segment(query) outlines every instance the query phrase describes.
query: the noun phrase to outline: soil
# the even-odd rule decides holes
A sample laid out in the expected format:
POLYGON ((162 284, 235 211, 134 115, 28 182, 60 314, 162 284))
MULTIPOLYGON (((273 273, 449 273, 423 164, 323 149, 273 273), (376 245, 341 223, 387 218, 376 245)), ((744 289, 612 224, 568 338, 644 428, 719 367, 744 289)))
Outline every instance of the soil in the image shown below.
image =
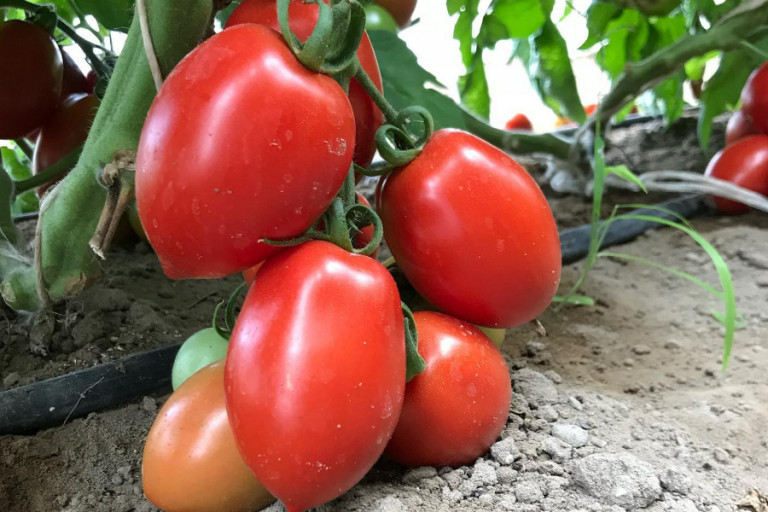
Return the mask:
MULTIPOLYGON (((593 307, 568 306, 549 310, 539 318, 547 333, 544 337, 531 325, 509 330, 502 350, 510 366, 515 393, 507 427, 489 453, 470 467, 405 469, 382 460, 358 486, 321 510, 390 512, 468 510, 557 511, 576 510, 727 511, 754 490, 768 492, 768 431, 768 382, 764 373, 768 357, 768 216, 754 213, 735 218, 703 217, 692 223, 723 254, 733 275, 742 321, 727 370, 722 372, 723 329, 711 313, 722 309, 717 300, 690 283, 657 269, 616 259, 600 259, 582 291, 597 301, 593 307)), ((165 279, 149 247, 142 243, 115 252, 105 264, 105 279, 57 311, 52 323, 16 316, 6 310, 0 325, 0 369, 4 390, 181 340, 208 324, 215 304, 228 296, 240 280, 173 282, 165 279)), ((142 494, 140 469, 143 441, 165 395, 75 420, 32 436, 0 436, 0 509, 7 512, 154 511, 142 494)), ((653 123, 613 132, 626 151, 608 153, 617 162, 627 158, 638 169, 660 168, 702 170, 707 160, 698 150, 690 119, 684 119, 666 132, 653 123)), ((717 275, 703 251, 680 233, 667 229, 652 232, 616 250, 672 266, 717 285, 717 275)), ((591 203, 573 195, 551 197, 561 228, 587 221, 591 203)), ((580 277, 582 262, 564 267, 562 293, 580 277)), ((608 203, 648 201, 627 193, 612 193, 608 203)), ((284 510, 278 502, 269 511, 284 510)), ((722 122, 715 135, 722 137, 722 122)))

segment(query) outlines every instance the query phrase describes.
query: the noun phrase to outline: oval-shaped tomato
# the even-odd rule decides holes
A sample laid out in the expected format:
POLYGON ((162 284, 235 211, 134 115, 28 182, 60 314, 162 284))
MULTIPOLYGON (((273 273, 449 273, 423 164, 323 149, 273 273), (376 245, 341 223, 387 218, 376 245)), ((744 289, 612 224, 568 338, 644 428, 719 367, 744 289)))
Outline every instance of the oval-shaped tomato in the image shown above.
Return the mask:
POLYGON ((747 117, 751 118, 754 126, 759 132, 768 133, 768 62, 766 62, 751 73, 741 92, 742 110, 747 117))
POLYGON ((405 385, 405 349, 403 321, 398 290, 389 272, 372 258, 351 254, 332 244, 320 241, 311 241, 296 247, 288 248, 267 260, 249 291, 231 337, 225 376, 228 409, 237 442, 246 463, 269 491, 284 502, 289 512, 303 511, 336 498, 357 483, 379 458, 398 421, 405 385))
POLYGON ((744 114, 742 110, 736 110, 731 116, 728 121, 726 128, 726 146, 733 144, 733 143, 750 135, 759 134, 760 132, 755 128, 751 119, 744 114))
POLYGON ((60 51, 62 56, 63 68, 63 72, 61 96, 62 100, 73 94, 80 93, 89 93, 93 92, 93 88, 88 82, 86 77, 72 58, 64 49, 60 47, 60 51))
POLYGON ((142 464, 142 480, 145 496, 154 504, 167 512, 250 512, 262 509, 274 500, 259 483, 243 461, 238 451, 227 414, 224 387, 224 364, 220 361, 200 370, 171 395, 160 411, 149 432, 144 448, 142 464))
POLYGON ((175 390, 193 374, 212 363, 224 359, 228 348, 228 340, 220 336, 214 328, 210 327, 192 334, 182 345, 176 355, 172 368, 172 386, 175 390))
POLYGON ((208 39, 183 59, 166 79, 149 112, 141 134, 136 167, 136 197, 141 222, 166 274, 172 278, 214 278, 245 270, 280 249, 259 241, 264 238, 285 239, 298 236, 315 223, 342 185, 352 162, 355 126, 351 106, 342 88, 329 76, 315 73, 302 66, 278 34, 262 26, 249 24, 232 27, 208 39))
POLYGON ((408 26, 416 6, 416 0, 376 0, 377 4, 385 8, 392 16, 401 28, 408 26))
MULTIPOLYGON (((710 161, 704 175, 726 180, 740 186, 764 195, 768 195, 768 135, 752 135, 736 142, 717 153, 710 161)), ((739 214, 749 212, 749 207, 741 203, 715 196, 714 201, 718 210, 724 213, 733 214, 739 214)))
POLYGON ((455 130, 439 130, 428 142, 420 155, 406 166, 395 170, 384 182, 379 210, 384 226, 384 234, 393 256, 414 288, 427 300, 446 313, 486 327, 510 327, 530 321, 545 309, 556 292, 560 280, 561 262, 559 238, 553 215, 542 192, 527 171, 505 153, 473 135, 455 130))
MULTIPOLYGON (((37 174, 53 165, 76 148, 84 143, 87 137, 100 103, 97 97, 92 94, 76 93, 66 98, 52 117, 42 127, 35 146, 32 165, 32 173, 37 174)), ((42 195, 53 183, 49 183, 38 187, 38 193, 42 195)))
MULTIPOLYGON (((383 114, 354 77, 350 82, 348 96, 354 113, 355 123, 355 137, 354 162, 363 167, 369 167, 376 151, 375 134, 382 123, 383 114)), ((244 0, 232 13, 226 23, 227 27, 245 23, 252 23, 264 25, 280 33, 275 0, 244 0)), ((300 0, 293 0, 289 7, 289 17, 291 29, 301 41, 308 39, 317 23, 318 15, 318 5, 300 0)), ((362 67, 380 91, 382 91, 382 80, 377 60, 368 36, 365 32, 356 53, 362 67)))
POLYGON ((399 27, 397 23, 390 13, 387 10, 380 6, 375 4, 370 4, 365 6, 366 20, 366 31, 378 30, 382 30, 394 33, 399 32, 399 27))
POLYGON ((507 365, 497 347, 477 327, 440 313, 426 311, 413 313, 418 333, 418 351, 426 361, 426 369, 407 383, 403 407, 398 424, 385 453, 398 462, 407 466, 458 466, 471 463, 486 452, 502 431, 508 416, 511 397, 511 381, 507 365))
POLYGON ((54 112, 59 104, 62 85, 63 67, 61 52, 49 33, 36 24, 19 20, 0 21, 0 139, 11 139, 23 137, 42 125, 54 112))
POLYGON ((505 125, 505 129, 510 130, 515 130, 532 131, 533 127, 531 122, 525 114, 519 113, 514 115, 511 119, 509 119, 505 125))

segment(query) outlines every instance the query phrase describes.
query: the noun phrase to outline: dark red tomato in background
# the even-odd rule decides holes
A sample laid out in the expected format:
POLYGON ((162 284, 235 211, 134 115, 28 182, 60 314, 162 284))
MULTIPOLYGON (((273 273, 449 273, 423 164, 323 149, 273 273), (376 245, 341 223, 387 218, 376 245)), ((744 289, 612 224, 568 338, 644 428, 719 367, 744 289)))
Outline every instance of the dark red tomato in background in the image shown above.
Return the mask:
POLYGON ((285 239, 297 236, 311 227, 333 199, 350 169, 354 144, 354 121, 350 104, 342 88, 331 77, 313 72, 301 65, 278 34, 264 27, 250 24, 232 27, 208 39, 181 61, 164 83, 149 112, 141 136, 137 158, 136 185, 137 204, 141 222, 166 274, 172 278, 213 278, 239 272, 258 263, 279 249, 259 241, 264 238, 285 239))
POLYGON ((418 333, 418 351, 426 361, 426 369, 407 383, 402 411, 394 434, 386 450, 387 455, 405 466, 459 466, 471 463, 486 452, 502 431, 508 416, 511 397, 511 381, 508 369, 503 357, 492 341, 476 326, 440 313, 426 311, 413 313, 418 333))
POLYGON ((519 113, 513 116, 505 125, 505 129, 510 130, 517 130, 532 131, 533 127, 531 122, 525 114, 519 113))
POLYGON ((751 119, 744 114, 742 110, 736 110, 731 116, 728 121, 726 128, 726 146, 733 144, 735 142, 748 136, 761 133, 754 127, 751 119))
MULTIPOLYGON (((375 141, 375 133, 382 124, 383 116, 381 112, 356 79, 353 78, 350 83, 348 96, 354 112, 356 132, 355 139, 354 162, 363 167, 368 167, 371 163, 376 150, 375 141)), ((254 23, 266 26, 280 33, 275 0, 245 0, 232 13, 226 23, 226 27, 247 23, 254 23)), ((302 0, 293 0, 289 7, 289 16, 291 29, 301 41, 308 39, 317 23, 318 15, 318 8, 316 4, 306 3, 302 0)), ((380 91, 382 91, 382 81, 376 57, 367 34, 364 33, 358 49, 357 55, 362 67, 380 91)))
MULTIPOLYGON (((38 137, 33 156, 32 168, 33 174, 38 174, 54 164, 85 142, 100 103, 97 97, 91 94, 80 93, 71 95, 62 102, 61 106, 46 124, 42 128, 38 137)), ((38 193, 42 195, 54 183, 49 183, 38 188, 38 193)))
POLYGON ((397 285, 384 267, 370 257, 351 254, 332 244, 320 241, 311 241, 276 254, 265 262, 249 291, 230 340, 225 377, 228 411, 241 454, 260 482, 292 512, 302 511, 336 498, 357 483, 379 458, 392 434, 399 417, 405 385, 405 347, 403 321, 397 285))
POLYGON ((42 125, 54 112, 59 105, 63 74, 61 52, 49 33, 39 26, 32 23, 19 20, 0 21, 0 139, 11 139, 23 137, 42 125))
POLYGON ((558 233, 552 213, 542 192, 527 171, 501 150, 470 134, 455 130, 437 131, 416 159, 388 176, 382 188, 380 210, 386 240, 396 261, 416 290, 439 309, 453 316, 487 327, 511 327, 530 321, 545 309, 556 292, 560 280, 561 257, 558 233))
POLYGON ((62 47, 60 49, 63 65, 63 72, 61 96, 62 101, 72 94, 79 93, 93 93, 93 88, 88 82, 85 76, 70 55, 62 47))
POLYGON ((193 374, 171 395, 158 414, 149 432, 144 448, 142 464, 142 481, 145 495, 155 505, 168 512, 248 512, 262 509, 274 500, 252 474, 239 454, 227 415, 224 387, 224 362, 220 361, 204 368, 193 374))
POLYGON ((752 119, 755 128, 762 133, 768 133, 768 61, 756 69, 749 77, 742 90, 741 95, 742 109, 745 115, 752 119))
MULTIPOLYGON (((736 142, 717 153, 710 161, 704 175, 726 180, 740 186, 764 195, 768 195, 768 135, 752 135, 736 142)), ((714 196, 715 205, 721 212, 731 214, 739 214, 749 212, 749 206, 730 200, 714 196)))
POLYGON ((375 3, 385 8, 393 17, 401 28, 408 26, 416 6, 416 0, 376 0, 375 3))

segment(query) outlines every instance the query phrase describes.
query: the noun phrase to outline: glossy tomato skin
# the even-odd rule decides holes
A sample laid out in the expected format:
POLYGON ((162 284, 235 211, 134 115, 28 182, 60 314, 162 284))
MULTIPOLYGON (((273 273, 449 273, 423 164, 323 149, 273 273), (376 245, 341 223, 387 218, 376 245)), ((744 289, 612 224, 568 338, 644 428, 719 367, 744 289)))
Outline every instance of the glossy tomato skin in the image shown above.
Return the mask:
MULTIPOLYGON (((97 97, 93 94, 75 93, 64 99, 61 106, 42 128, 38 136, 33 156, 32 168, 33 174, 38 174, 54 164, 85 142, 100 103, 97 97)), ((38 188, 38 193, 42 195, 52 184, 47 184, 38 188)))
MULTIPOLYGON (((375 134, 382 123, 383 115, 356 79, 350 81, 348 96, 355 116, 355 137, 354 162, 367 168, 371 163, 376 150, 375 141, 375 134)), ((266 26, 280 33, 275 0, 245 0, 233 11, 226 23, 226 27, 247 23, 254 23, 266 26)), ((293 0, 289 7, 289 17, 291 29, 300 40, 304 41, 310 36, 317 22, 318 16, 318 9, 317 5, 298 0, 293 0)), ((364 33, 357 52, 361 65, 378 89, 382 91, 382 80, 375 54, 367 34, 364 33)))
POLYGON ((93 87, 88 83, 87 79, 75 62, 64 49, 60 47, 60 51, 62 56, 63 68, 63 72, 61 96, 62 100, 73 94, 80 93, 93 93, 93 87))
POLYGON ((733 144, 735 142, 748 136, 760 133, 754 126, 751 118, 745 115, 742 110, 736 110, 731 116, 728 121, 726 128, 726 146, 733 144))
POLYGON ((744 86, 741 93, 742 110, 746 116, 752 119, 754 126, 758 131, 768 134, 768 61, 752 72, 744 86))
POLYGON ((416 290, 439 309, 453 316, 487 327, 512 327, 532 320, 546 308, 558 287, 561 268, 561 257, 558 233, 552 213, 543 194, 527 171, 500 150, 470 134, 455 130, 442 130, 435 133, 420 155, 405 167, 395 170, 383 185, 379 209, 387 242, 396 261, 416 290))
POLYGON ((261 509, 274 500, 252 474, 238 452, 226 410, 224 387, 224 363, 218 362, 204 368, 196 373, 174 392, 161 409, 150 430, 145 444, 142 463, 142 481, 146 497, 154 504, 167 512, 248 512, 261 509))
POLYGON ((398 24, 387 10, 380 6, 375 4, 370 4, 365 6, 366 20, 366 31, 379 30, 384 30, 392 33, 396 33, 400 30, 398 24))
POLYGON ((393 17, 401 28, 404 28, 408 26, 416 6, 416 0, 377 0, 375 3, 385 8, 393 17))
POLYGON ((471 463, 486 452, 502 431, 508 416, 511 397, 511 382, 509 372, 503 357, 492 341, 475 326, 440 313, 426 311, 413 313, 419 337, 419 352, 426 361, 426 369, 407 384, 402 412, 394 434, 386 450, 388 456, 405 466, 459 466, 471 463))
POLYGON ((61 52, 49 33, 36 24, 19 20, 0 21, 0 139, 11 139, 23 137, 42 125, 54 112, 58 106, 62 85, 63 68, 61 52))
POLYGON ((399 296, 394 280, 382 265, 367 256, 353 255, 328 242, 312 241, 284 250, 267 260, 249 291, 230 340, 225 379, 228 409, 239 448, 247 464, 270 492, 284 502, 289 512, 303 511, 336 498, 356 484, 379 458, 395 427, 401 408, 405 383, 404 329, 399 296))
POLYGON ((505 125, 505 129, 510 130, 515 130, 532 131, 533 127, 531 122, 525 114, 519 113, 513 116, 505 125))
POLYGON ((214 278, 242 271, 280 250, 259 240, 266 238, 283 239, 295 237, 313 225, 339 190, 351 166, 355 129, 351 106, 342 88, 330 77, 312 72, 300 64, 277 33, 264 27, 250 24, 228 28, 205 41, 182 60, 168 77, 151 107, 141 135, 136 166, 136 194, 140 220, 166 274, 172 278, 214 278))
MULTIPOLYGON (((752 135, 736 142, 717 153, 710 161, 704 175, 726 180, 740 186, 764 195, 768 195, 768 135, 752 135)), ((741 203, 718 197, 713 198, 718 211, 729 214, 739 214, 749 212, 749 207, 741 203)))

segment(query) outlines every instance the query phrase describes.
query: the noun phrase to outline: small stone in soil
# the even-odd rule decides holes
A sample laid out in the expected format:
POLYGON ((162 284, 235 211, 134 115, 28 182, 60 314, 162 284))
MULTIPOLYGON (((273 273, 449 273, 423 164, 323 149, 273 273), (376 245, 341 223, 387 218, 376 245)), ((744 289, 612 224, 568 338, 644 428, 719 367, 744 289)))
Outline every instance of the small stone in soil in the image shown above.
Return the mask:
POLYGON ((523 395, 531 406, 536 407, 542 406, 556 401, 558 396, 554 383, 541 373, 525 368, 513 373, 512 379, 514 384, 514 390, 523 395))
POLYGON ((553 370, 548 370, 542 373, 546 377, 556 384, 558 384, 562 383, 562 378, 558 373, 553 370))
POLYGON ((534 357, 546 350, 546 345, 543 343, 535 341, 531 341, 526 344, 526 354, 530 357, 534 357))
POLYGON ((591 495, 607 503, 629 509, 635 509, 644 508, 661 498, 661 486, 658 478, 649 464, 628 453, 600 453, 587 456, 575 462, 573 466, 573 482, 591 495))
POLYGON ((405 504, 399 499, 393 496, 387 496, 377 501, 374 507, 374 512, 405 512, 406 510, 405 504))
POLYGON ((560 439, 550 436, 543 440, 540 445, 540 450, 548 455, 556 462, 564 462, 572 457, 572 447, 560 439))
POLYGON ((530 504, 539 502, 545 497, 539 485, 533 481, 528 480, 526 481, 518 482, 514 488, 514 493, 517 501, 530 504))
POLYGON ((546 421, 551 422, 555 421, 560 417, 554 407, 550 405, 546 405, 538 410, 538 416, 546 421))
POLYGON ((403 475, 402 480, 405 483, 415 483, 421 480, 437 476, 437 470, 433 467, 429 466, 425 466, 412 469, 408 471, 403 475))
POLYGON ((158 408, 157 403, 155 399, 151 397, 145 396, 142 401, 142 409, 150 413, 155 413, 158 408))
POLYGON ((681 467, 675 466, 669 466, 660 474, 660 479, 662 487, 670 492, 676 493, 682 495, 686 495, 690 491, 692 484, 692 479, 689 473, 681 467))
POLYGON ((515 481, 518 475, 517 471, 511 468, 506 466, 502 466, 496 470, 497 478, 499 483, 502 484, 507 485, 515 481))
POLYGON ((560 423, 552 426, 552 430, 551 432, 553 436, 561 440, 574 447, 581 447, 586 445, 590 436, 587 431, 577 425, 560 423))
POLYGON ((492 457, 501 464, 506 465, 512 464, 515 460, 521 456, 521 452, 517 447, 513 438, 509 437, 493 444, 490 449, 492 457))
POLYGON ((7 375, 3 380, 3 385, 4 383, 5 388, 9 388, 17 384, 20 380, 20 374, 17 372, 12 372, 7 375))
POLYGON ((632 350, 635 354, 640 355, 646 355, 651 353, 651 350, 649 346, 642 344, 638 344, 634 346, 633 346, 632 350))

